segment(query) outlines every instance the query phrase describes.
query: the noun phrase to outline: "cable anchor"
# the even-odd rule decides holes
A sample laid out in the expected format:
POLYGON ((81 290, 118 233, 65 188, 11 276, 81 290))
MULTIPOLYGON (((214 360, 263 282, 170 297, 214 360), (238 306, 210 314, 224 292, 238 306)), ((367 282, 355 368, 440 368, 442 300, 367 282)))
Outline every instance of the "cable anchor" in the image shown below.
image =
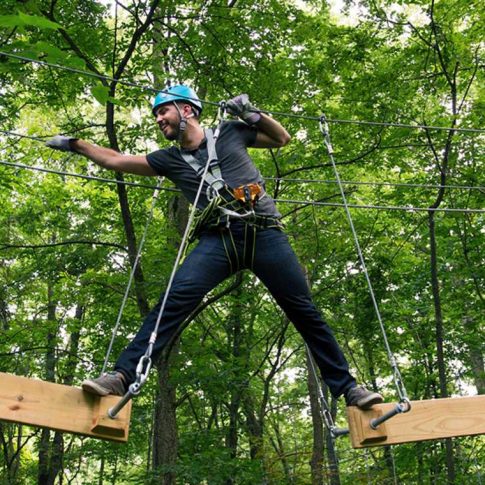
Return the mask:
POLYGON ((408 398, 404 398, 404 399, 395 405, 394 409, 391 410, 378 418, 372 419, 369 424, 372 429, 375 430, 377 429, 379 425, 390 419, 398 414, 410 412, 411 408, 411 403, 408 398))
POLYGON ((148 377, 152 365, 152 361, 150 356, 152 348, 149 346, 147 353, 140 358, 136 370, 136 378, 134 382, 130 384, 127 391, 117 404, 108 409, 108 416, 113 419, 116 418, 117 415, 133 397, 139 394, 148 377))

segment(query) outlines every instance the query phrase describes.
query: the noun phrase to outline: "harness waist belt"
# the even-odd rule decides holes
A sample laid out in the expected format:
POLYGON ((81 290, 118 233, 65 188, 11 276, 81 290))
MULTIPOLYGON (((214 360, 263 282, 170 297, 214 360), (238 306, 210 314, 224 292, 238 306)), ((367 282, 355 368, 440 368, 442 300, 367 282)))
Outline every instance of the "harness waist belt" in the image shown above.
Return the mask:
MULTIPOLYGON (((190 236, 190 241, 193 241, 200 233, 204 229, 222 227, 229 227, 231 221, 240 220, 248 224, 261 229, 272 228, 284 228, 278 217, 263 215, 255 213, 254 208, 251 203, 243 203, 235 197, 234 191, 226 185, 223 189, 219 191, 218 195, 211 200, 206 208, 201 211, 197 217, 190 236)), ((260 193, 264 193, 262 187, 258 185, 260 190, 258 194, 254 196, 255 204, 260 193)), ((242 186, 243 193, 246 186, 242 186)), ((250 189, 248 189, 249 193, 249 197, 251 197, 250 189)))

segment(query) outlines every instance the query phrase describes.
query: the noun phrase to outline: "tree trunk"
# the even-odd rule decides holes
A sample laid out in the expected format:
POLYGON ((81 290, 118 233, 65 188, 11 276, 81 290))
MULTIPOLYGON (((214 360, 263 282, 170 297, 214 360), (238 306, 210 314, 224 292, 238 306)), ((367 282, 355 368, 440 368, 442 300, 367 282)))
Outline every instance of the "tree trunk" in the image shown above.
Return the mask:
POLYGON ((320 389, 319 388, 318 376, 314 374, 313 369, 316 369, 308 349, 306 355, 307 371, 307 381, 309 393, 313 433, 313 437, 312 456, 310 464, 311 468, 311 475, 312 485, 323 485, 324 481, 323 473, 325 441, 324 440, 324 424, 322 416, 322 411, 319 396, 320 389))
MULTIPOLYGON (((468 345, 469 349, 469 358, 473 376, 474 383, 477 388, 478 394, 485 394, 485 367, 483 351, 483 342, 481 338, 471 338, 468 345)), ((465 219, 463 223, 463 229, 459 223, 455 224, 462 244, 464 258, 467 266, 468 272, 474 283, 473 287, 478 298, 476 302, 478 314, 484 310, 485 306, 485 301, 479 279, 476 274, 475 265, 470 259, 470 247, 468 241, 468 234, 467 225, 470 222, 465 219)), ((477 331, 481 333, 479 325, 476 325, 473 317, 468 315, 463 318, 463 324, 466 331, 467 335, 475 335, 477 331)))
MULTIPOLYGON (((335 442, 329 430, 325 430, 325 435, 327 455, 327 460, 329 468, 330 480, 330 485, 340 485, 340 471, 337 453, 335 446, 335 442)), ((330 411, 333 421, 335 421, 337 414, 337 399, 330 396, 327 385, 322 380, 322 390, 327 403, 330 398, 330 411)))
MULTIPOLYGON (((469 347, 469 357, 473 374, 473 381, 477 389, 478 394, 482 395, 485 394, 485 367, 483 351, 483 342, 480 338, 471 340, 469 347)), ((476 329, 472 319, 464 317, 464 327, 471 336, 476 329)))
MULTIPOLYGON (((437 353, 437 360, 440 390, 440 394, 442 398, 448 397, 447 387, 446 368, 444 352, 444 333, 439 284, 437 264, 437 254, 434 213, 434 211, 429 211, 428 215, 430 240, 430 266, 435 318, 435 334, 437 353)), ((453 444, 451 439, 445 439, 447 474, 447 480, 449 484, 455 483, 455 468, 453 450, 453 444)))
MULTIPOLYGON (((158 386, 156 402, 154 413, 153 436, 152 444, 153 448, 152 459, 156 480, 164 485, 171 485, 176 483, 176 475, 173 468, 177 461, 178 445, 178 436, 176 420, 176 387, 170 379, 170 367, 173 357, 177 355, 179 338, 177 337, 173 344, 162 355, 157 365, 158 375, 158 386)), ((168 217, 177 229, 180 236, 183 232, 187 223, 189 206, 185 198, 178 196, 174 196, 170 203, 168 217)), ((181 239, 170 241, 177 250, 181 239)))
MULTIPOLYGON (((241 402, 242 388, 245 377, 241 375, 241 364, 240 366, 242 352, 241 348, 242 338, 242 307, 240 303, 242 291, 240 286, 235 293, 235 303, 231 309, 231 313, 226 328, 227 332, 228 346, 231 351, 231 368, 236 370, 236 374, 231 376, 230 383, 231 383, 229 409, 229 425, 227 429, 225 443, 226 447, 229 451, 229 456, 231 460, 235 460, 237 455, 239 413, 241 402)), ((235 482, 232 477, 228 477, 225 481, 226 485, 231 485, 235 482)))
POLYGON ((99 472, 98 485, 103 485, 104 481, 105 460, 105 457, 104 448, 101 453, 100 463, 99 472))
POLYGON ((178 435, 176 419, 176 386, 170 381, 170 364, 174 357, 178 352, 178 342, 172 346, 172 350, 168 356, 164 355, 157 363, 158 377, 158 385, 156 402, 154 412, 152 465, 154 470, 153 483, 164 485, 176 485, 176 474, 173 468, 177 462, 178 444, 178 435))
MULTIPOLYGON (((42 429, 39 445, 38 480, 39 485, 53 485, 62 465, 64 450, 62 436, 60 433, 56 433, 52 445, 50 441, 51 433, 48 429, 42 429)), ((47 323, 48 329, 45 362, 45 379, 50 382, 55 382, 55 375, 56 357, 55 353, 56 341, 56 311, 57 305, 54 296, 52 282, 49 281, 47 288, 48 304, 47 302, 47 323)))
MULTIPOLYGON (((19 449, 21 445, 22 437, 22 425, 3 423, 0 422, 0 444, 2 449, 3 463, 3 467, 6 472, 6 477, 8 485, 17 483, 17 476, 20 464, 20 453, 19 449)), ((4 288, 0 288, 0 329, 6 333, 9 328, 9 316, 8 305, 6 299, 6 292, 4 288)), ((3 270, 3 265, 0 261, 0 265, 3 270)), ((3 368, 0 371, 8 370, 3 368)))
MULTIPOLYGON (((120 183, 116 184, 122 219, 127 243, 130 267, 133 267, 135 263, 138 249, 135 231, 127 194, 126 187, 124 184, 120 183)), ((150 310, 145 290, 144 277, 140 261, 139 261, 134 273, 134 289, 139 312, 142 317, 146 316, 150 310)), ((106 111, 106 129, 111 148, 120 152, 118 143, 114 121, 114 105, 108 101, 106 111)), ((119 181, 123 182, 124 178, 122 174, 117 172, 114 177, 119 181)))

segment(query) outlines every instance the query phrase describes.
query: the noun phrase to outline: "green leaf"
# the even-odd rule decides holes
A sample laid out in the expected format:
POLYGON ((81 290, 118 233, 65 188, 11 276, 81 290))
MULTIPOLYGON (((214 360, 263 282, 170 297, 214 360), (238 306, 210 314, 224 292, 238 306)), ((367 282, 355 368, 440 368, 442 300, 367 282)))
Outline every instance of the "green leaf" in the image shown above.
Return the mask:
POLYGON ((21 26, 25 25, 18 16, 12 15, 7 15, 5 16, 0 16, 0 26, 5 27, 12 27, 21 26))
POLYGON ((33 26, 43 29, 58 29, 62 27, 61 25, 51 21, 43 17, 29 15, 19 12, 18 15, 12 15, 0 16, 0 26, 5 27, 33 26))
POLYGON ((58 29, 62 27, 60 24, 51 21, 43 17, 27 15, 19 11, 18 15, 24 25, 28 25, 37 27, 43 29, 58 29))
POLYGON ((84 60, 78 57, 73 55, 69 55, 69 56, 65 58, 64 62, 66 66, 78 69, 86 70, 86 64, 84 60))
POLYGON ((109 98, 109 91, 107 87, 100 84, 98 84, 92 88, 91 89, 91 93, 100 104, 105 105, 109 98))
POLYGON ((109 96, 107 100, 107 101, 111 102, 111 103, 119 106, 123 106, 123 104, 120 100, 115 98, 111 96, 109 96))
POLYGON ((43 41, 39 41, 34 46, 37 51, 47 54, 49 60, 55 60, 57 61, 66 59, 68 55, 65 51, 63 51, 57 47, 49 44, 43 41))

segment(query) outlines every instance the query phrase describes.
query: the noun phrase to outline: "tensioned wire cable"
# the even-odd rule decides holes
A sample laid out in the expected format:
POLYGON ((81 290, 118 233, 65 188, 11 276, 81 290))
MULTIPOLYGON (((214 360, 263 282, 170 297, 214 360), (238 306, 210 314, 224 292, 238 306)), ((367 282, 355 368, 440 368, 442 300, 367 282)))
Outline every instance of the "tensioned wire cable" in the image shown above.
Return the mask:
POLYGON ((101 373, 102 376, 106 371, 109 359, 119 328, 126 304, 127 303, 133 282, 135 273, 139 263, 147 235, 149 226, 153 219, 154 211, 160 191, 161 186, 163 182, 163 178, 159 178, 157 185, 152 196, 151 206, 140 242, 139 244, 137 253, 130 272, 129 278, 118 314, 116 322, 112 330, 112 335, 105 358, 101 373))
POLYGON ((397 206, 354 204, 332 203, 328 202, 310 201, 306 202, 301 200, 277 199, 272 199, 276 202, 290 204, 329 207, 344 208, 346 207, 354 209, 369 209, 395 211, 418 212, 428 212, 461 213, 485 213, 485 209, 475 209, 453 208, 443 208, 425 207, 403 206, 397 206))
MULTIPOLYGON (((67 71, 90 77, 114 82, 147 91, 155 92, 167 92, 166 89, 157 88, 126 80, 71 67, 31 58, 3 51, 0 51, 0 55, 24 61, 67 71)), ((455 133, 485 133, 485 129, 469 128, 463 128, 455 127, 455 128, 418 124, 411 124, 392 122, 382 122, 359 120, 332 119, 328 118, 326 123, 353 124, 369 126, 393 127, 398 128, 446 131, 452 131, 455 133)), ((315 121, 319 121, 321 117, 275 111, 263 110, 259 110, 263 113, 289 118, 301 119, 315 121)), ((198 99, 202 103, 218 107, 219 103, 206 100, 198 99)), ((194 98, 184 97, 188 100, 192 100, 194 98)))
MULTIPOLYGON (((85 175, 68 172, 49 169, 10 162, 0 160, 0 165, 10 166, 11 167, 32 170, 64 176, 67 176, 106 183, 117 184, 136 187, 155 189, 154 185, 143 184, 134 182, 120 181, 113 179, 85 175)), ((438 207, 440 208, 427 207, 405 206, 394 206, 363 204, 347 204, 348 208, 359 209, 366 209, 413 212, 427 212, 431 211, 435 212, 452 213, 485 213, 485 209, 454 208, 438 207)), ((345 206, 341 203, 324 202, 286 199, 272 199, 278 203, 296 205, 330 207, 340 208, 345 206)), ((180 193, 180 189, 169 187, 160 187, 159 190, 163 191, 180 193)), ((349 185, 355 182, 348 181, 349 185)))
MULTIPOLYGON (((400 183, 392 182, 373 182, 341 180, 340 182, 344 185, 378 186, 389 187, 419 188, 432 189, 447 189, 476 190, 485 191, 485 186, 476 186, 449 184, 445 185, 435 184, 400 183)), ((275 177, 263 177, 265 181, 280 182, 319 184, 339 184, 336 180, 313 179, 297 178, 275 177)), ((44 169, 40 167, 33 167, 28 165, 18 164, 0 161, 1 164, 16 166, 20 168, 23 168, 78 177, 91 178, 87 176, 82 176, 77 174, 65 172, 60 172, 53 170, 44 169)), ((26 135, 6 130, 0 130, 0 132, 8 136, 12 136, 37 141, 44 143, 46 138, 50 138, 51 136, 40 137, 31 135, 26 135)), ((155 189, 154 185, 116 181, 117 183, 155 189)), ((110 182, 116 182, 111 179, 95 177, 90 177, 96 180, 110 182)), ((175 191, 176 189, 162 189, 175 191)))
MULTIPOLYGON (((111 76, 99 74, 91 71, 88 71, 68 66, 35 59, 3 51, 0 51, 0 55, 36 64, 43 66, 55 68, 90 77, 114 82, 132 87, 135 87, 145 91, 150 91, 155 93, 162 92, 166 92, 166 90, 126 80, 119 78, 115 78, 111 76)), ((220 103, 203 100, 198 100, 203 103, 216 106, 220 103)), ((189 97, 183 97, 189 100, 194 99, 189 97)))
MULTIPOLYGON (((135 182, 123 181, 113 179, 94 176, 90 176, 76 173, 49 169, 41 167, 28 165, 0 160, 0 165, 11 166, 9 167, 25 169, 64 176, 66 176, 88 180, 98 181, 105 183, 129 186, 151 189, 156 189, 157 185, 144 184, 135 182)), ((159 191, 180 192, 179 189, 168 187, 159 187, 159 191)))
MULTIPOLYGON (((100 177, 83 175, 72 172, 61 171, 42 167, 23 164, 5 161, 0 160, 0 164, 13 167, 61 175, 87 179, 109 183, 116 183, 116 184, 155 189, 156 185, 145 184, 134 182, 119 181, 119 180, 100 177)), ((346 180, 341 180, 342 185, 373 186, 412 188, 438 189, 474 190, 485 191, 485 186, 449 185, 405 183, 381 182, 369 182, 346 180)), ((333 180, 311 179, 278 178, 276 177, 263 177, 266 181, 295 183, 308 184, 329 184, 334 185, 339 182, 333 180)), ((159 188, 165 191, 180 192, 180 190, 175 188, 166 188, 159 188)))
POLYGON ((14 136, 20 138, 26 139, 30 139, 36 141, 43 142, 43 144, 46 140, 44 139, 49 137, 41 137, 30 135, 26 135, 15 132, 14 132, 7 130, 0 130, 0 133, 2 133, 8 136, 14 136))
POLYGON ((404 407, 400 407, 400 412, 406 412, 410 410, 410 402, 395 358, 390 347, 385 326, 378 305, 362 251, 359 240, 348 205, 347 200, 343 186, 340 182, 340 176, 334 158, 333 153, 334 153, 330 137, 328 125, 324 113, 320 118, 320 127, 331 164, 333 168, 336 179, 339 183, 340 192, 347 217, 355 243, 361 268, 366 280, 373 305, 380 327, 385 347, 393 373, 393 379, 395 383, 400 402, 404 407))
MULTIPOLYGON (((361 181, 341 180, 340 183, 344 185, 378 186, 389 187, 419 188, 434 189, 452 189, 475 190, 485 190, 485 186, 478 186, 456 185, 451 184, 447 185, 431 184, 403 183, 387 182, 375 182, 371 181, 367 182, 361 181)), ((263 177, 265 181, 298 183, 305 184, 338 184, 338 181, 334 180, 316 179, 284 178, 286 177, 263 177)))

